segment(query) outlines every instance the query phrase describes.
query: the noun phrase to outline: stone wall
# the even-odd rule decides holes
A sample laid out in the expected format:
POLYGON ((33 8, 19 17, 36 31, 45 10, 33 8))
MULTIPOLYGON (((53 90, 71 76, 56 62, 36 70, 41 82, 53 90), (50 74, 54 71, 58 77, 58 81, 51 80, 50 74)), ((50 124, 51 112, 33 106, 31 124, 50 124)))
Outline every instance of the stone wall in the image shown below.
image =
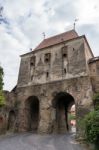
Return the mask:
POLYGON ((0 134, 2 134, 6 133, 7 125, 7 120, 6 116, 7 116, 6 108, 4 107, 0 107, 0 134))
MULTIPOLYGON (((66 79, 73 78, 81 76, 86 76, 88 73, 88 69, 86 61, 87 61, 87 58, 91 57, 90 54, 91 56, 90 52, 87 54, 85 54, 85 42, 83 36, 82 38, 76 39, 66 42, 55 45, 41 50, 33 51, 33 52, 22 56, 21 59, 21 63, 20 67, 18 83, 17 87, 27 86, 31 85, 40 84, 46 83, 54 81, 66 79)), ((88 47, 87 50, 88 52, 88 47)))
MULTIPOLYGON (((39 100, 40 105, 39 109, 40 107, 39 113, 40 111, 39 118, 39 123, 38 132, 41 133, 49 133, 54 132, 52 128, 53 128, 53 124, 55 117, 53 117, 55 112, 55 110, 52 106, 52 101, 55 95, 60 92, 64 92, 68 93, 73 96, 74 100, 75 100, 77 120, 83 116, 85 115, 85 110, 87 110, 87 112, 86 113, 92 109, 92 94, 93 94, 91 85, 90 78, 86 76, 87 77, 82 77, 71 79, 65 80, 49 83, 39 85, 24 87, 17 88, 17 100, 20 101, 19 109, 18 114, 18 126, 19 124, 18 130, 21 131, 26 131, 27 129, 25 110, 25 102, 28 98, 32 96, 36 96, 39 100)), ((78 127, 77 127, 78 129, 80 128, 78 127)), ((66 132, 65 130, 64 132, 66 132)))
POLYGON ((96 60, 94 60, 91 62, 89 64, 90 76, 93 90, 94 93, 99 92, 99 59, 96 58, 96 60))
MULTIPOLYGON (((17 117, 17 107, 16 103, 17 105, 16 100, 16 94, 13 92, 4 91, 5 100, 6 104, 4 106, 0 107, 0 134, 6 133, 8 130, 12 131, 10 130, 12 127, 14 132, 15 128, 15 125, 14 128, 12 124, 10 127, 11 128, 8 127, 11 122, 10 117, 11 119, 10 115, 12 111, 15 112, 15 113, 17 117)), ((16 118, 15 117, 14 124, 15 124, 16 120, 15 122, 16 118)))

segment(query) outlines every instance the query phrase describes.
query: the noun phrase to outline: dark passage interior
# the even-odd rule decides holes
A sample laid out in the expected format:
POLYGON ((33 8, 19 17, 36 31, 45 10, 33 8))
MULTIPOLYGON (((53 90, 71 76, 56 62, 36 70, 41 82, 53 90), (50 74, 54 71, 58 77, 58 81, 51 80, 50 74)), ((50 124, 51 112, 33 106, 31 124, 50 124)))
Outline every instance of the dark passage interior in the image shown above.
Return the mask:
POLYGON ((26 102, 26 114, 27 126, 27 130, 30 131, 37 132, 38 128, 39 118, 39 101, 37 97, 36 96, 32 96, 28 98, 26 102))
POLYGON ((69 94, 65 92, 61 92, 59 93, 55 96, 55 97, 53 101, 53 105, 56 111, 55 126, 54 124, 55 129, 57 132, 58 133, 67 133, 65 132, 70 131, 70 126, 68 116, 68 111, 70 110, 71 106, 75 104, 74 98, 69 94))
POLYGON ((12 131, 14 130, 16 117, 15 113, 12 109, 9 113, 8 119, 8 123, 7 130, 11 130, 9 131, 13 130, 12 131))

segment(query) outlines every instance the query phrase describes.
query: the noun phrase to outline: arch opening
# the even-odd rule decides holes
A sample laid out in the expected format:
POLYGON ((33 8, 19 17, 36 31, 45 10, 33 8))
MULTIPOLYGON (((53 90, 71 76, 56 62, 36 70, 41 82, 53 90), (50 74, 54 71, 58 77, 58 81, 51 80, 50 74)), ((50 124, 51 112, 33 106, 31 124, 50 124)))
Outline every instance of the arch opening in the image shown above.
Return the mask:
MULTIPOLYGON (((57 94, 54 98, 52 102, 52 104, 55 110, 55 115, 54 130, 58 133, 66 133, 68 131, 72 131, 71 127, 72 127, 70 116, 71 113, 73 115, 71 111, 71 109, 73 106, 74 104, 75 106, 75 101, 73 97, 68 93, 64 92, 61 92, 57 94)), ((76 113, 75 114, 76 116, 76 113)))
POLYGON ((25 107, 26 112, 25 110, 26 114, 26 121, 27 131, 30 131, 37 132, 38 128, 39 120, 39 101, 37 97, 36 96, 32 96, 30 97, 26 100, 25 107))
POLYGON ((76 115, 75 104, 74 104, 70 105, 70 107, 68 109, 68 117, 69 131, 72 132, 76 132, 76 115))
POLYGON ((9 113, 8 119, 8 123, 7 130, 13 131, 15 127, 15 125, 16 115, 14 110, 11 110, 9 113))

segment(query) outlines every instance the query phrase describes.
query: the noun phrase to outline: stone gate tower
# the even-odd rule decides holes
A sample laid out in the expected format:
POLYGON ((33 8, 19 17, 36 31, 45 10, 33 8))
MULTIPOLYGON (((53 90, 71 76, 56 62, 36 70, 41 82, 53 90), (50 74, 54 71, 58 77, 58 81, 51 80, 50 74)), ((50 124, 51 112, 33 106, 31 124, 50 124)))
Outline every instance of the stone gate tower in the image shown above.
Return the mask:
MULTIPOLYGON (((18 80, 17 86, 16 86, 9 95, 13 94, 13 103, 15 103, 13 106, 13 112, 15 109, 15 115, 16 115, 14 123, 15 127, 19 132, 24 131, 32 131, 40 133, 66 133, 68 130, 68 119, 67 114, 71 105, 75 104, 76 108, 76 115, 77 121, 92 109, 92 97, 93 93, 99 89, 98 86, 99 81, 98 79, 99 71, 97 71, 97 67, 99 70, 99 59, 94 57, 90 47, 85 36, 78 36, 75 30, 72 30, 46 39, 45 39, 31 52, 28 53, 21 56, 21 61, 18 80), (96 78, 98 82, 96 87, 96 78), (93 67, 95 71, 93 73, 93 67)), ((77 130, 79 130, 78 122, 77 124, 77 130)), ((11 95, 9 100, 11 102, 11 95)))

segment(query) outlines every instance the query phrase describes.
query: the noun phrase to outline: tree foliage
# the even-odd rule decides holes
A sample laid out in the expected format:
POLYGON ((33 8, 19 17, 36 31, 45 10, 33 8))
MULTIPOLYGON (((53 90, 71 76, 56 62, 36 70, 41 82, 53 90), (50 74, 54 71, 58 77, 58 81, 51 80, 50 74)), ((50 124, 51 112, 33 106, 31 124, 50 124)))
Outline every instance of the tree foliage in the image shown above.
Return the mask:
POLYGON ((92 143, 97 143, 99 140, 99 110, 95 110, 97 111, 93 111, 88 114, 85 118, 84 120, 85 124, 85 136, 87 140, 88 141, 92 143))
POLYGON ((77 117, 73 114, 69 114, 68 117, 69 122, 71 120, 75 120, 76 118, 77 117))
POLYGON ((93 97, 93 102, 95 110, 99 110, 99 93, 96 93, 93 97))
POLYGON ((92 111, 87 115, 85 117, 83 121, 84 121, 85 132, 85 136, 86 140, 90 142, 95 144, 95 145, 99 144, 99 93, 98 93, 94 95, 93 100, 94 106, 94 110, 92 111))
POLYGON ((0 106, 4 105, 5 103, 5 101, 3 93, 3 84, 4 86, 3 80, 3 76, 4 74, 3 69, 0 65, 0 106))
POLYGON ((3 69, 0 65, 0 91, 4 90, 3 89, 3 84, 4 86, 3 80, 3 76, 4 74, 3 69))
POLYGON ((5 100, 4 96, 3 91, 0 90, 0 106, 3 106, 5 104, 5 100))

